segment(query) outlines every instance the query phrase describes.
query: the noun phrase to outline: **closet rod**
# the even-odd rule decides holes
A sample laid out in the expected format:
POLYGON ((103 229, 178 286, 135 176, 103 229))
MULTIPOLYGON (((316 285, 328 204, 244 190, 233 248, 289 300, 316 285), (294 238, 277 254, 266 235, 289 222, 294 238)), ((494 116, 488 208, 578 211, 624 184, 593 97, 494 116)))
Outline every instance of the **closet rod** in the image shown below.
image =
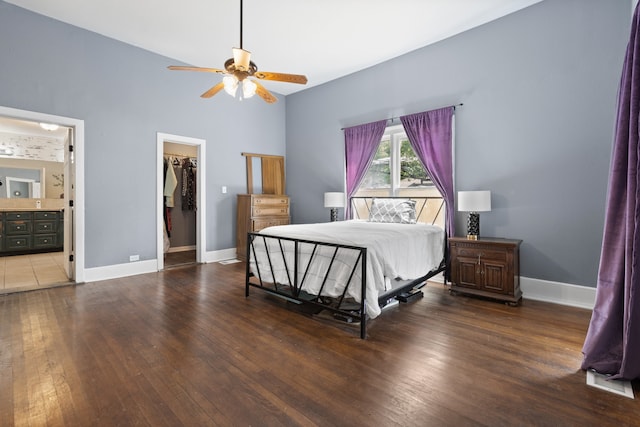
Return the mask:
POLYGON ((192 156, 190 156, 182 154, 167 153, 163 153, 164 158, 165 157, 170 156, 175 157, 188 158, 192 158, 192 156))
MULTIPOLYGON (((387 118, 386 120, 391 122, 392 123, 398 119, 400 118, 398 117, 389 117, 391 118, 387 118)), ((457 109, 455 108, 461 106, 465 105, 463 103, 459 103, 459 104, 452 105, 451 107, 453 107, 454 111, 457 109)), ((445 107, 441 107, 439 108, 435 108, 432 110, 427 110, 425 111, 430 111, 437 110, 443 108, 447 108, 445 107)), ((348 126, 348 127, 344 127, 340 129, 343 130, 349 127, 353 127, 353 126, 348 126)), ((411 115, 411 113, 409 114, 405 114, 407 115, 411 115)), ((354 125, 354 126, 358 126, 359 125, 354 125)))

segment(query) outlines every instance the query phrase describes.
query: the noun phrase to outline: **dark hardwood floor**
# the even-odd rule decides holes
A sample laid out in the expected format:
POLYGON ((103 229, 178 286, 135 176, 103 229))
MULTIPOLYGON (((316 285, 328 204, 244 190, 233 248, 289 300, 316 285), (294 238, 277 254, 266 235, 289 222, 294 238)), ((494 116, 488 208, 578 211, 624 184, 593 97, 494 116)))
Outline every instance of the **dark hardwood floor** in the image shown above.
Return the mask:
POLYGON ((170 269, 162 272, 87 284, 0 296, 0 425, 100 426, 129 425, 172 426, 269 426, 273 425, 328 426, 640 426, 640 402, 585 385, 585 373, 580 370, 581 348, 590 317, 590 311, 525 300, 520 307, 449 294, 441 285, 427 285, 424 299, 390 309, 369 323, 368 339, 361 340, 355 327, 298 312, 287 303, 253 290, 248 299, 244 295, 244 263, 221 265, 217 263, 170 269))
POLYGON ((164 258, 164 266, 166 269, 189 264, 196 264, 196 250, 189 250, 185 251, 165 253, 164 258))

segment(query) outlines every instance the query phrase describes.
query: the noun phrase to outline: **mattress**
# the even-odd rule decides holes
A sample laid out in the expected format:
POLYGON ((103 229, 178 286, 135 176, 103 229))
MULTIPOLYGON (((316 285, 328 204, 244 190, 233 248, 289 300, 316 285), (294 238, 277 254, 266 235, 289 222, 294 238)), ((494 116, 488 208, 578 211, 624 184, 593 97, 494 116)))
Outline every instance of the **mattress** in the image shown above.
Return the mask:
MULTIPOLYGON (((392 288, 393 279, 412 280, 422 277, 439 267, 444 256, 444 230, 438 226, 423 224, 378 223, 361 220, 351 220, 326 223, 273 226, 261 230, 260 235, 367 248, 366 283, 366 313, 370 319, 377 317, 381 311, 377 298, 392 288)), ((347 285, 347 296, 361 302, 361 267, 353 269, 360 251, 339 247, 334 260, 335 248, 330 246, 316 246, 311 243, 298 243, 298 283, 305 292, 317 296, 321 289, 324 296, 339 297, 347 285), (331 265, 326 282, 324 276, 331 265)), ((269 283, 290 284, 294 282, 294 270, 295 250, 293 241, 255 237, 250 264, 251 271, 263 281, 269 283)))

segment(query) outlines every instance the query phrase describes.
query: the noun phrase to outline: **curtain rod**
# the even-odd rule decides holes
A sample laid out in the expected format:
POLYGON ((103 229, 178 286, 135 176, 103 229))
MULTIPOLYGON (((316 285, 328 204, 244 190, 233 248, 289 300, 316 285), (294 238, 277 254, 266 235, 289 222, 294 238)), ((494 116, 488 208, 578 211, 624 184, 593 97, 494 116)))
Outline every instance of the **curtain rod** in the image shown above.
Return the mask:
MULTIPOLYGON (((465 105, 463 103, 459 103, 459 104, 452 105, 449 107, 453 107, 454 111, 457 109, 455 108, 461 106, 465 105)), ((399 119, 399 117, 393 117, 385 119, 389 122, 390 120, 392 124, 396 119, 399 119)), ((432 110, 428 110, 426 111, 431 111, 440 109, 448 107, 449 106, 444 107, 435 108, 432 110)), ((417 113, 409 113, 411 114, 406 114, 408 115, 415 114, 417 113)), ((343 127, 341 130, 347 129, 343 127)), ((347 128, 350 127, 354 127, 352 126, 348 126, 347 128)), ((357 126, 359 125, 355 125, 353 126, 357 126)))

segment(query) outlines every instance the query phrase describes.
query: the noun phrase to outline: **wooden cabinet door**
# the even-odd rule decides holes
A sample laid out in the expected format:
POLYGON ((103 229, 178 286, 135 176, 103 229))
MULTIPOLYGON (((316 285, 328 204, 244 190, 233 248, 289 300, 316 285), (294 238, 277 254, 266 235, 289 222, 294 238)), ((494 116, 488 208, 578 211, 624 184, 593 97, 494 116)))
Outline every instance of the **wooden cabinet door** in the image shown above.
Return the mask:
POLYGON ((504 262, 488 261, 482 262, 481 277, 482 288, 488 291, 508 294, 510 291, 507 278, 507 266, 504 262))
POLYGON ((454 268, 456 274, 454 274, 453 281, 460 286, 476 289, 481 289, 481 281, 479 278, 479 266, 475 258, 469 258, 461 257, 456 259, 454 268))

